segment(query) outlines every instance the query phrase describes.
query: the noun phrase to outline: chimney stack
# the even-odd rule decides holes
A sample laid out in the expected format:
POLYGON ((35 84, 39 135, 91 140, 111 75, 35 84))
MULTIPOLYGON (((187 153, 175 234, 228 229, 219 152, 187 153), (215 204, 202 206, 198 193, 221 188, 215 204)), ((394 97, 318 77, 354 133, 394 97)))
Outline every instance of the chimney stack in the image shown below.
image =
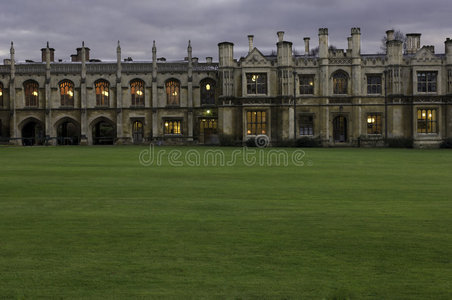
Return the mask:
POLYGON ((420 40, 421 34, 419 33, 409 33, 411 34, 406 34, 406 53, 409 54, 415 54, 420 48, 420 40))
POLYGON ((277 32, 278 38, 278 42, 282 42, 284 39, 284 31, 279 31, 277 32))
POLYGON ((254 49, 253 42, 254 36, 252 35, 248 35, 249 49, 249 53, 254 49))
POLYGON ((310 38, 308 37, 304 37, 304 38, 305 52, 306 55, 309 55, 310 49, 310 38))

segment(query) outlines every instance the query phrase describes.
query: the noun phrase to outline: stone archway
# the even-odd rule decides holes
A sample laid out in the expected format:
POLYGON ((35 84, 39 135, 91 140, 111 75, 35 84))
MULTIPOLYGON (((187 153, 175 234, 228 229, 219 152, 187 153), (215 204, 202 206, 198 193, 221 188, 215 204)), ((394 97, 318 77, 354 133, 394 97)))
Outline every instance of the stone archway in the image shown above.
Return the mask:
POLYGON ((32 118, 31 119, 24 121, 23 125, 21 129, 22 143, 24 146, 43 145, 45 141, 45 136, 44 127, 42 123, 36 119, 32 118))
POLYGON ((335 143, 345 143, 347 140, 347 120, 345 116, 339 115, 341 116, 336 116, 333 120, 333 139, 335 143))
POLYGON ((93 145, 113 145, 115 141, 116 137, 116 127, 114 123, 110 120, 106 118, 99 118, 92 122, 92 133, 93 145))
POLYGON ((63 118, 58 122, 56 126, 57 138, 57 144, 60 145, 78 145, 80 142, 80 124, 74 120, 70 118, 63 118))

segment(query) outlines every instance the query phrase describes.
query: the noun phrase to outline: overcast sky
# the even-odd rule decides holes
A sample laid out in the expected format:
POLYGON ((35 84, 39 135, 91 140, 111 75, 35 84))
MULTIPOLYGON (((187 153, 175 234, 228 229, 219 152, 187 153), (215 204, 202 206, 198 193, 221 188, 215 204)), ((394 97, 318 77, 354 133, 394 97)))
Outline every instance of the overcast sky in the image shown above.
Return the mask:
POLYGON ((311 36, 311 47, 318 46, 318 28, 329 27, 329 42, 340 48, 346 48, 351 27, 361 27, 362 53, 376 53, 380 51, 381 39, 387 29, 396 28, 405 33, 422 33, 421 45, 435 45, 436 53, 444 53, 444 42, 447 37, 452 37, 452 4, 451 0, 263 0, 115 0, 0 0, 0 59, 9 58, 10 41, 14 41, 17 61, 28 59, 40 61, 40 50, 49 41, 51 47, 56 49, 55 58, 69 61, 76 48, 81 46, 82 40, 91 50, 91 58, 115 61, 117 40, 121 41, 122 57, 131 57, 135 60, 150 60, 152 55, 152 41, 156 40, 158 56, 170 59, 184 59, 188 40, 192 41, 193 55, 203 60, 208 56, 213 56, 216 61, 218 54, 217 44, 225 40, 235 43, 234 56, 238 58, 246 53, 248 46, 247 34, 254 34, 254 45, 264 53, 270 53, 275 47, 277 31, 285 31, 285 40, 293 42, 295 50, 304 51, 303 37, 311 36))

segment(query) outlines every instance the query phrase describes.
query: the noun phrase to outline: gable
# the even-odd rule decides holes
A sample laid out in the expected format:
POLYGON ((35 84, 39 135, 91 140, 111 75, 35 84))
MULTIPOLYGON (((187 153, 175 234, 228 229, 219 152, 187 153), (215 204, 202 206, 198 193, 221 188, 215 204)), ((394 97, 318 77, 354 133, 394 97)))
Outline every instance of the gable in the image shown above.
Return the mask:
POLYGON ((242 64, 243 65, 249 66, 260 65, 269 65, 271 64, 269 60, 256 48, 255 48, 243 59, 242 64))

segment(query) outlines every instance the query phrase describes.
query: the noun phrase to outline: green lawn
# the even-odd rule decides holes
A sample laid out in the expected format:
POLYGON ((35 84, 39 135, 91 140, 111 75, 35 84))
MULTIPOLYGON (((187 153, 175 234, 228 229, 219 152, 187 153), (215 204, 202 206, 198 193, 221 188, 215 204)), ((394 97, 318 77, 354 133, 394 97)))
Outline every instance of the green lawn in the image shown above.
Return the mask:
MULTIPOLYGON (((8 298, 134 298, 138 297, 256 299, 332 299, 336 296, 348 295, 353 299, 451 299, 452 293, 452 150, 359 149, 305 149, 304 166, 245 166, 239 155, 237 165, 221 167, 213 165, 173 167, 165 159, 162 165, 143 166, 139 162, 139 153, 146 147, 0 147, 0 296, 8 298)), ((209 149, 222 150, 229 159, 235 148, 176 148, 160 147, 155 152, 178 150, 184 152, 194 149, 202 155, 209 149)), ((283 149, 291 154, 294 149, 283 149)))

